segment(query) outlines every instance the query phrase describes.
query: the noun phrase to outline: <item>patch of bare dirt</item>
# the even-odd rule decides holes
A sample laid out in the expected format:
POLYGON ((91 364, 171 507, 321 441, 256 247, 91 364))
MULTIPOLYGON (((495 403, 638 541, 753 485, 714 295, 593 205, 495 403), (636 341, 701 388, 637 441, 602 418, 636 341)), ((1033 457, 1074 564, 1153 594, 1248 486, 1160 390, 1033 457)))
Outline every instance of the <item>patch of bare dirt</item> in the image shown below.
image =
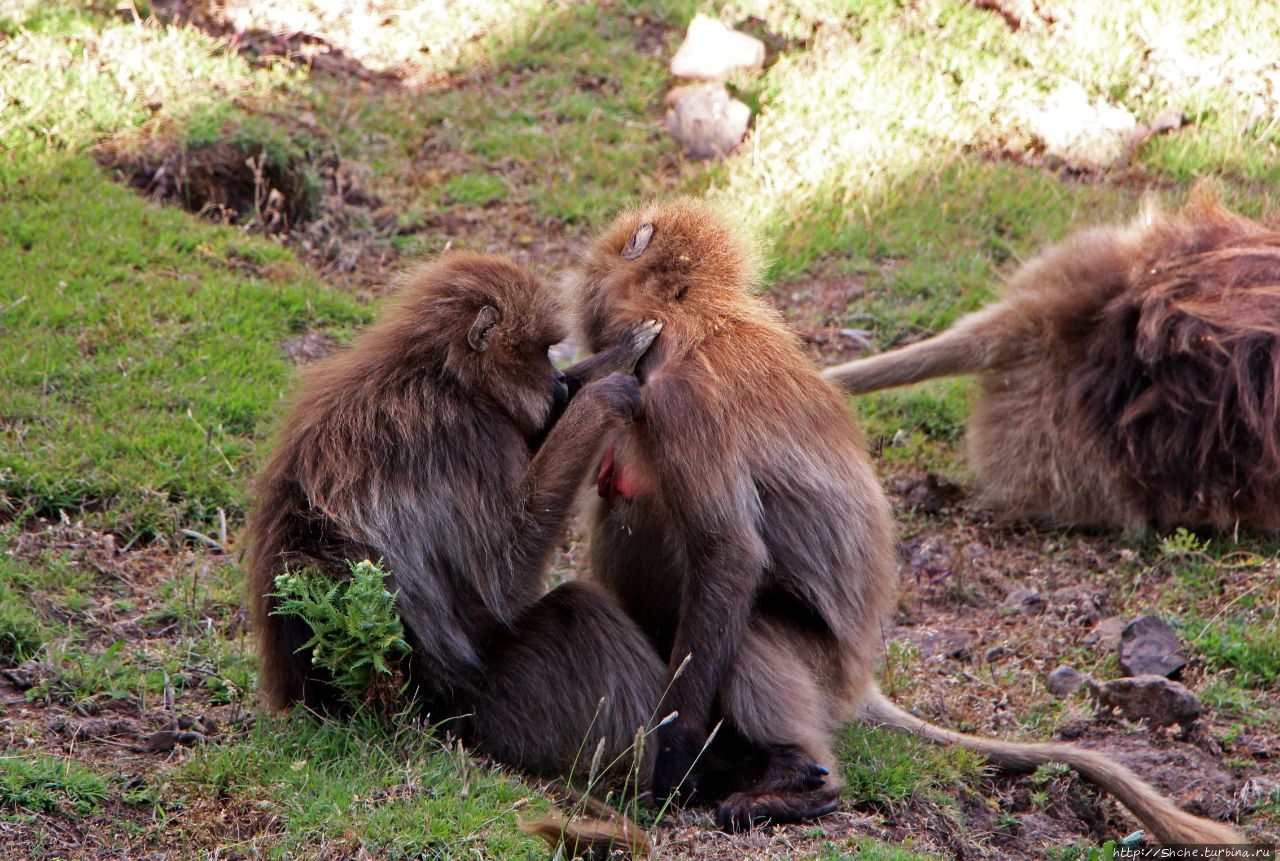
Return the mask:
MULTIPOLYGON (((38 811, 8 810, 0 822, 5 858, 45 859, 180 858, 193 849, 218 853, 233 842, 228 837, 254 827, 252 818, 232 815, 233 804, 212 812, 207 822, 195 811, 183 810, 182 839, 175 841, 156 811, 168 770, 203 744, 219 744, 246 731, 254 716, 244 705, 248 693, 206 683, 218 677, 218 668, 194 658, 169 680, 162 695, 146 697, 132 691, 91 691, 65 683, 63 673, 76 671, 47 652, 17 667, 0 667, 0 750, 11 754, 41 754, 86 765, 100 775, 117 775, 109 796, 90 813, 61 809, 38 811), (209 834, 204 850, 191 844, 192 835, 209 834)), ((97 656, 113 649, 122 661, 142 663, 216 630, 218 637, 233 639, 243 633, 246 615, 238 607, 192 606, 188 617, 207 609, 201 632, 166 610, 163 585, 176 579, 193 582, 212 576, 212 567, 230 564, 229 557, 205 549, 160 546, 122 547, 116 537, 69 523, 34 522, 13 537, 3 552, 28 564, 32 570, 69 570, 91 574, 77 580, 84 605, 72 609, 48 602, 37 587, 32 593, 38 609, 49 621, 73 623, 85 636, 62 645, 97 656)))
POLYGON ((856 306, 866 292, 867 277, 859 273, 843 273, 831 275, 820 275, 803 278, 781 287, 771 298, 785 316, 790 327, 797 332, 811 357, 822 364, 833 364, 854 359, 870 346, 872 338, 870 331, 851 327, 845 322, 850 308, 856 306))

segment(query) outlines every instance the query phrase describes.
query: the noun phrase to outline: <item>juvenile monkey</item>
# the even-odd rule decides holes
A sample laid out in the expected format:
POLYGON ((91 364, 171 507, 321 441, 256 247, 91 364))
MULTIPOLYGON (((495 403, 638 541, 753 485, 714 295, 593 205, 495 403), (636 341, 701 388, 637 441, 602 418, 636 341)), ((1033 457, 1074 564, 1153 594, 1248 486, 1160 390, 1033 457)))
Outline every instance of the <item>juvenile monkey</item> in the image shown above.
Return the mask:
POLYGON ((894 351, 828 368, 823 375, 849 392, 860 393, 947 375, 978 374, 982 388, 969 421, 968 455, 985 503, 1012 514, 1062 525, 1119 526, 1131 532, 1204 524, 1228 531, 1239 525, 1280 530, 1280 234, 1227 211, 1202 186, 1177 216, 1150 207, 1131 224, 1079 231, 1026 263, 1013 276, 1001 300, 964 318, 938 336, 894 351))
POLYGON ((1183 813, 1128 770, 1096 754, 1064 744, 1015 744, 965 736, 926 724, 885 699, 873 678, 896 588, 890 516, 857 427, 835 389, 823 381, 775 313, 751 293, 758 273, 752 251, 719 216, 699 202, 685 199, 624 214, 589 247, 574 278, 585 341, 594 349, 613 342, 631 319, 654 318, 663 324, 662 336, 637 366, 645 408, 635 423, 612 430, 599 470, 590 567, 652 639, 668 666, 669 690, 658 713, 679 715, 660 729, 653 792, 718 801, 716 819, 723 828, 740 828, 762 819, 785 820, 821 815, 833 808, 840 791, 831 736, 846 720, 861 719, 976 748, 1000 765, 1026 770, 1048 761, 1067 762, 1126 802, 1159 839, 1168 842, 1238 842, 1232 829, 1183 813), (718 721, 720 732, 704 754, 701 749, 718 721))
POLYGON ((642 405, 631 367, 658 331, 653 324, 626 327, 610 348, 570 370, 568 382, 549 360, 547 348, 565 335, 556 296, 532 275, 500 257, 457 252, 414 271, 377 320, 348 348, 307 369, 260 480, 249 522, 248 584, 261 661, 260 689, 267 706, 279 709, 300 701, 313 708, 333 707, 336 693, 299 649, 311 635, 305 620, 273 615, 276 574, 311 567, 334 577, 348 576, 347 560, 383 559, 413 647, 410 678, 432 718, 469 715, 455 726, 467 742, 501 760, 532 772, 565 775, 575 763, 584 770, 601 736, 610 760, 626 750, 658 701, 666 670, 644 635, 599 586, 575 581, 544 595, 546 567, 578 488, 600 455, 604 435, 630 422, 642 405), (570 382, 580 390, 548 433, 546 427, 567 400, 570 382))

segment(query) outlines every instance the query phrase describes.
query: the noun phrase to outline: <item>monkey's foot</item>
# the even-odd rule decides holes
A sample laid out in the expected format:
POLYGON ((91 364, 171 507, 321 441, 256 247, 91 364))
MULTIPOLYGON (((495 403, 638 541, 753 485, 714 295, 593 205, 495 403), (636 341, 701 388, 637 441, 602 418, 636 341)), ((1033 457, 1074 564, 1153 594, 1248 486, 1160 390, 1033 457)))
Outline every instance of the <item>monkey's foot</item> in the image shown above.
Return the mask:
POLYGON ((718 828, 727 832, 746 830, 754 825, 773 823, 796 822, 819 817, 836 810, 840 793, 839 787, 823 787, 814 791, 801 793, 771 792, 766 793, 742 792, 732 794, 717 807, 715 819, 718 828))
POLYGON ((762 794, 767 792, 804 793, 817 790, 825 785, 830 770, 810 759, 804 750, 794 745, 774 745, 769 748, 768 759, 764 772, 754 783, 752 791, 762 794))

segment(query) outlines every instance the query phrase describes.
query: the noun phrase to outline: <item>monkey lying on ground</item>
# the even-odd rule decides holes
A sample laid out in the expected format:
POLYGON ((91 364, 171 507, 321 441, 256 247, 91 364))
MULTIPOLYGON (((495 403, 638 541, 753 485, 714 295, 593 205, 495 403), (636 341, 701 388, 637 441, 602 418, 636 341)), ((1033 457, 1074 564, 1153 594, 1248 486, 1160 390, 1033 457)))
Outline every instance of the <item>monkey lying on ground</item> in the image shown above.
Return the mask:
POLYGON ((581 323, 587 344, 595 349, 615 341, 629 320, 657 318, 663 335, 637 365, 645 408, 635 423, 614 430, 601 463, 590 552, 593 577, 615 592, 667 660, 670 685, 659 714, 678 711, 678 718, 659 729, 654 794, 717 801, 716 821, 723 828, 740 828, 762 819, 787 820, 821 815, 834 807, 840 789, 831 735, 847 720, 858 718, 977 749, 1002 766, 1026 770, 1048 761, 1064 761, 1123 800, 1162 842, 1240 842, 1233 829, 1182 812, 1125 768, 1098 754, 1064 744, 1020 744, 968 737, 926 724, 884 698, 873 676, 894 599, 896 580, 890 515, 857 428, 838 392, 822 380, 773 311, 750 293, 758 277, 753 255, 721 218, 698 202, 686 199, 625 214, 589 247, 575 277, 581 323), (720 731, 705 754, 701 749, 720 720, 720 731))
POLYGON ((968 429, 969 458, 986 503, 1012 514, 1064 525, 1121 526, 1130 532, 1207 524, 1226 531, 1241 525, 1280 530, 1280 234, 1227 211, 1202 187, 1178 216, 1150 209, 1128 226, 1084 230, 1043 252, 1016 271, 1001 301, 963 318, 940 335, 904 348, 827 369, 823 374, 853 394, 949 375, 979 373, 982 387, 968 429))
POLYGON ((629 422, 642 404, 631 368, 657 332, 655 324, 630 326, 613 347, 561 374, 548 359, 548 347, 565 336, 554 294, 531 275, 499 257, 457 252, 413 272, 397 298, 349 348, 307 369, 260 482, 249 522, 248 582, 261 661, 260 692, 269 707, 333 708, 337 693, 298 650, 312 634, 303 619, 272 615, 276 574, 312 567, 334 577, 348 576, 348 560, 383 559, 413 648, 409 677, 432 719, 469 715, 454 727, 473 747, 530 772, 560 775, 587 768, 598 738, 605 738, 605 763, 625 752, 658 703, 666 670, 645 636, 600 587, 575 581, 545 594, 544 572, 579 487, 599 457, 604 436, 629 422), (567 397, 570 384, 581 389, 535 451, 531 448, 567 397))

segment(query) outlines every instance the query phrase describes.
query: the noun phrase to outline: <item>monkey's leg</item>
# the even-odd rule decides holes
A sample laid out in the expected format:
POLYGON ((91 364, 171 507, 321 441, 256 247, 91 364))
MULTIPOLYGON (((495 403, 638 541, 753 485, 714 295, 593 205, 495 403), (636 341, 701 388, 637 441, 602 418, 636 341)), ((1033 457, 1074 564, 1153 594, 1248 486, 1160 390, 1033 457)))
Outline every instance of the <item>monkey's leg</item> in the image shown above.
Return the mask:
POLYGON ((463 725, 463 736, 478 749, 503 762, 533 773, 558 776, 589 777, 601 738, 604 750, 596 765, 611 778, 621 778, 635 768, 634 784, 642 787, 648 785, 651 755, 636 764, 632 747, 638 729, 647 725, 661 696, 667 669, 642 631, 624 613, 609 594, 595 584, 579 581, 567 583, 543 597, 485 654, 486 670, 473 699, 474 713, 463 725))
POLYGON ((742 737, 762 747, 766 754, 763 768, 755 774, 744 774, 739 790, 718 804, 716 822, 723 830, 738 830, 760 821, 795 821, 824 815, 834 810, 843 785, 837 776, 828 776, 837 764, 831 746, 832 719, 828 697, 824 696, 813 665, 813 644, 803 642, 804 633, 797 628, 773 624, 756 616, 722 690, 722 703, 726 719, 742 737))

